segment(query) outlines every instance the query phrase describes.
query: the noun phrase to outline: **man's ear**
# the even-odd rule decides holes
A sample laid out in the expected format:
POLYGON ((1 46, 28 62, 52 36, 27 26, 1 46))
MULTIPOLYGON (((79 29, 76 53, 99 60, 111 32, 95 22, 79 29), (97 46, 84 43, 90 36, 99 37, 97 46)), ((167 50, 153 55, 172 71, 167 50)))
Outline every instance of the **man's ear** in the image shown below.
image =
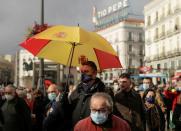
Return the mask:
POLYGON ((97 71, 94 71, 93 74, 96 78, 97 75, 97 71))

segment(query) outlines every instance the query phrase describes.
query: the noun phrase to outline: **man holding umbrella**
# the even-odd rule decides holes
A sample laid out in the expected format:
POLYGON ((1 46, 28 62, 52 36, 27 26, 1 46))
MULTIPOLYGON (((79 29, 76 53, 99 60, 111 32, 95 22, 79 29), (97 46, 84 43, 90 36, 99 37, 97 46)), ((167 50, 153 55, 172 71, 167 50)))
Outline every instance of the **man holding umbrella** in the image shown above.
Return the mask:
POLYGON ((95 63, 91 61, 86 61, 88 62, 83 63, 81 70, 81 81, 79 85, 77 87, 71 94, 69 97, 69 101, 71 105, 72 109, 72 122, 73 126, 80 120, 90 115, 90 111, 89 104, 91 96, 96 92, 105 92, 105 86, 103 82, 98 78, 96 77, 97 73, 97 67, 95 63))

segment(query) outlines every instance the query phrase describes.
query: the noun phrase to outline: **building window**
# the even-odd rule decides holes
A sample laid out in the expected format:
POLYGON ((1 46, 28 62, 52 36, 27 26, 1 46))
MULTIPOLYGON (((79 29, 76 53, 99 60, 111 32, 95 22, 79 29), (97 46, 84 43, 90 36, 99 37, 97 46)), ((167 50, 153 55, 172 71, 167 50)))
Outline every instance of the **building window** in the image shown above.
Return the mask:
POLYGON ((181 69, 181 60, 178 60, 178 69, 181 69))
POLYGON ((142 37, 143 39, 142 34, 143 33, 139 33, 139 41, 142 42, 143 41, 142 37))
POLYGON ((132 45, 129 45, 129 52, 132 52, 132 45))
POLYGON ((156 23, 158 20, 158 10, 156 13, 156 23))
POLYGON ((140 59, 140 66, 143 66, 143 59, 140 59))
POLYGON ((133 66, 132 65, 132 58, 129 58, 129 67, 133 66))
POLYGON ((165 36, 165 25, 162 25, 162 31, 161 36, 165 36))
POLYGON ((110 73, 110 77, 109 80, 112 80, 113 78, 113 73, 110 73))
POLYGON ((180 45, 179 47, 180 42, 179 35, 177 38, 177 48, 180 52, 180 45))
POLYGON ((171 3, 169 3, 168 6, 168 15, 172 14, 171 13, 171 3))
POLYGON ((164 69, 167 69, 167 63, 164 63, 164 69))
POLYGON ((140 45, 140 49, 139 54, 142 55, 143 55, 143 47, 144 46, 140 45))
POLYGON ((108 78, 108 73, 105 73, 105 77, 104 80, 107 80, 108 78))
POLYGON ((161 68, 161 64, 157 64, 157 71, 160 71, 161 68))
POLYGON ((165 8, 163 6, 162 10, 162 14, 161 18, 163 18, 165 15, 165 8))
POLYGON ((150 26, 151 24, 151 17, 149 15, 147 18, 147 25, 150 26))
POLYGON ((155 31, 155 39, 158 39, 158 28, 156 28, 155 31))
POLYGON ((129 32, 128 35, 128 40, 131 41, 132 39, 132 32, 129 32))
POLYGON ((171 69, 175 69, 175 61, 171 61, 171 69))
POLYGON ((179 26, 180 21, 178 16, 175 21, 175 29, 176 31, 179 30, 180 26, 179 28, 180 24, 179 26))

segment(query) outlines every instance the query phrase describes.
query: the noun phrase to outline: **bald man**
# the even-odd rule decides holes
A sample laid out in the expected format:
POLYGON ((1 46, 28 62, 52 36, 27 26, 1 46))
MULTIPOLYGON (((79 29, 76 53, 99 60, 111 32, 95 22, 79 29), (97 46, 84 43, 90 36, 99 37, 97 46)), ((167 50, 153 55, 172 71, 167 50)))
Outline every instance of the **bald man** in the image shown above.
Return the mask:
POLYGON ((57 99, 55 98, 57 97, 59 92, 57 86, 58 85, 52 84, 48 87, 47 94, 48 92, 48 98, 51 102, 57 99))
POLYGON ((66 109, 65 105, 60 101, 58 100, 60 99, 56 99, 58 96, 59 94, 61 98, 62 92, 60 91, 58 91, 57 85, 53 84, 51 85, 50 85, 47 91, 49 100, 50 100, 50 102, 47 106, 46 116, 43 122, 43 131, 64 131, 68 129, 66 128, 70 128, 66 125, 68 124, 67 122, 67 118, 66 111, 69 109, 66 109))

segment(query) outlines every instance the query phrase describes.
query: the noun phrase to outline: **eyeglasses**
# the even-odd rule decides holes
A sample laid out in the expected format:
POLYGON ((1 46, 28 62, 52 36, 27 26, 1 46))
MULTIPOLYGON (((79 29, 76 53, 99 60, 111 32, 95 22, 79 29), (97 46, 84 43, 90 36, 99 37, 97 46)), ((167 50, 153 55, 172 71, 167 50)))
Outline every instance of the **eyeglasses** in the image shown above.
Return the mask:
POLYGON ((94 113, 98 112, 99 113, 104 113, 108 111, 107 108, 103 108, 99 109, 90 108, 91 112, 94 113))
POLYGON ((12 92, 4 92, 4 94, 12 94, 12 92))

